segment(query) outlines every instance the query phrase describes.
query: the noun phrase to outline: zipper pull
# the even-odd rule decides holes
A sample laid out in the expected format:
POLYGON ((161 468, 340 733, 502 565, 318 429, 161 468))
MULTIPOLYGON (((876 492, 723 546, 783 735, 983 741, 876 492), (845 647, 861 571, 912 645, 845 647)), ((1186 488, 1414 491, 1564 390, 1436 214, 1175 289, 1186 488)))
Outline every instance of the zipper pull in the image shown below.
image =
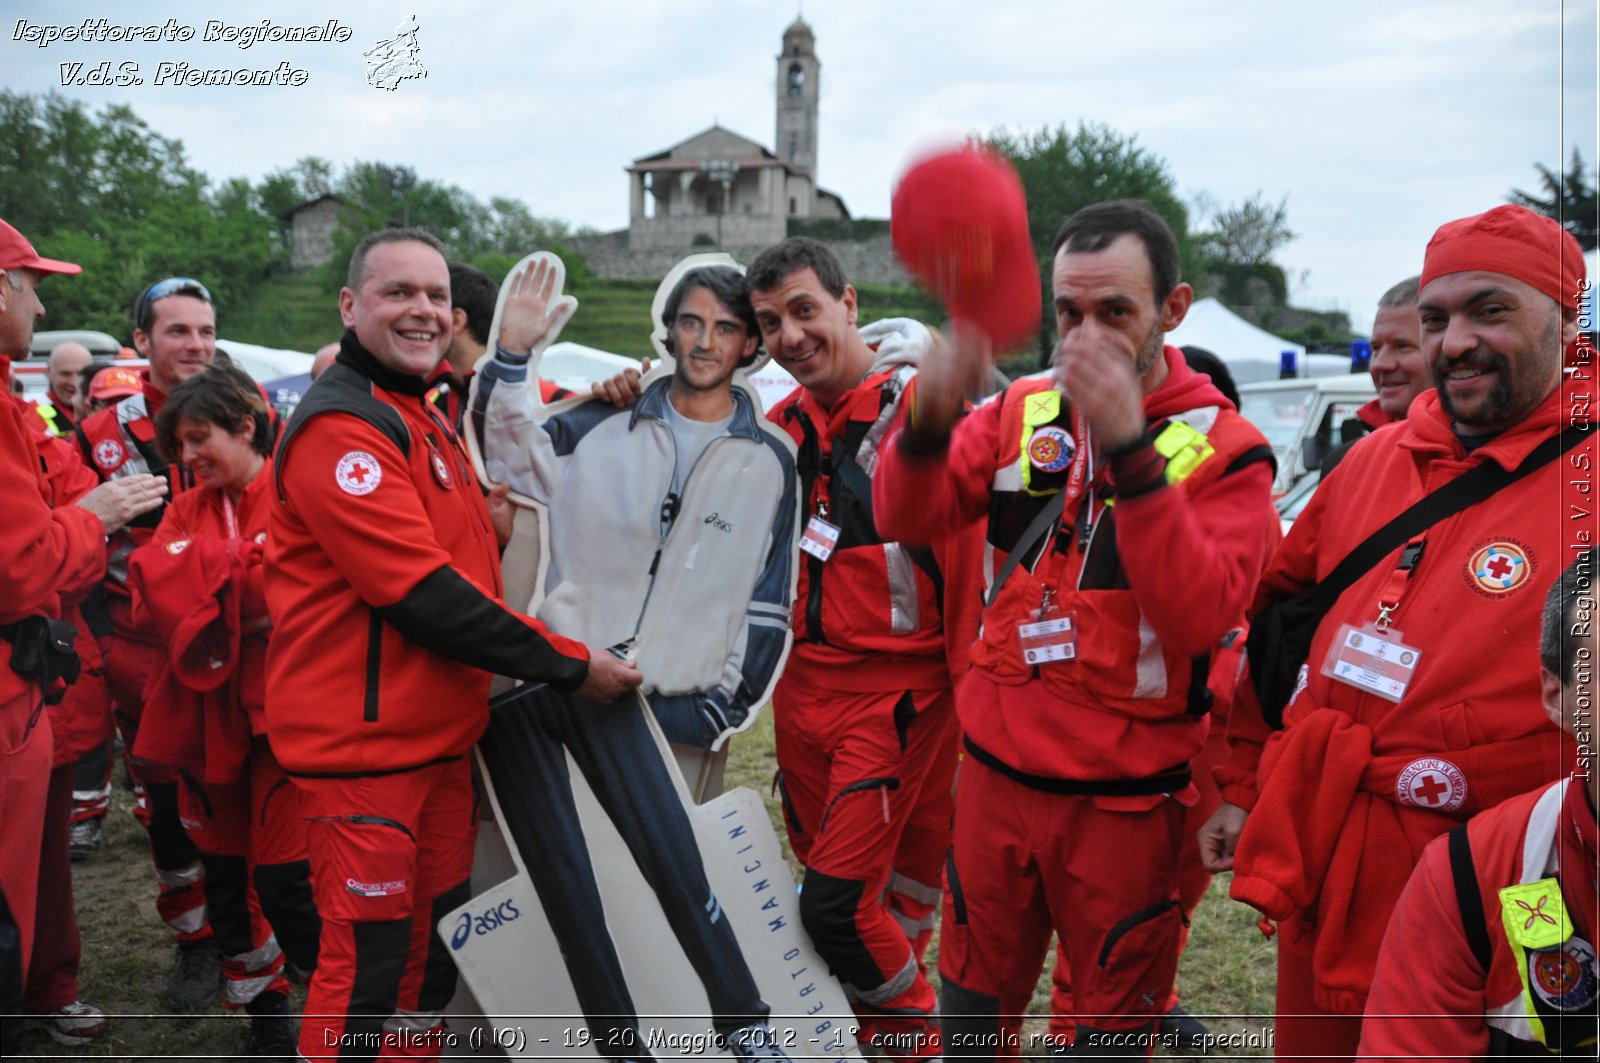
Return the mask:
POLYGON ((679 511, 680 498, 674 493, 669 492, 661 504, 660 519, 662 527, 662 537, 666 535, 674 523, 679 511))
POLYGON ((880 789, 884 823, 888 824, 890 820, 889 788, 883 785, 880 789))

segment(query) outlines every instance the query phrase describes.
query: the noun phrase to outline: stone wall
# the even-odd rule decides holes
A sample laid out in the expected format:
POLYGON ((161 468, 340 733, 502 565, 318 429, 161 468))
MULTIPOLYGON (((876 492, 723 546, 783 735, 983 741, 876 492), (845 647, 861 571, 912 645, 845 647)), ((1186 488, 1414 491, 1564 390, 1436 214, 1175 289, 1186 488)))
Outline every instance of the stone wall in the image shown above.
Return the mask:
POLYGON ((292 221, 290 248, 291 268, 297 270, 310 270, 326 264, 332 259, 333 236, 344 204, 335 199, 325 198, 295 214, 292 221))
MULTIPOLYGON (((724 249, 741 263, 747 264, 767 245, 761 244, 743 245, 731 244, 725 247, 687 245, 672 249, 630 250, 627 243, 627 230, 597 236, 575 238, 567 241, 567 247, 582 257, 591 271, 599 277, 656 280, 665 275, 672 266, 690 254, 724 249)), ((827 241, 838 255, 851 282, 909 286, 912 281, 894 257, 888 234, 882 233, 863 239, 827 241)))

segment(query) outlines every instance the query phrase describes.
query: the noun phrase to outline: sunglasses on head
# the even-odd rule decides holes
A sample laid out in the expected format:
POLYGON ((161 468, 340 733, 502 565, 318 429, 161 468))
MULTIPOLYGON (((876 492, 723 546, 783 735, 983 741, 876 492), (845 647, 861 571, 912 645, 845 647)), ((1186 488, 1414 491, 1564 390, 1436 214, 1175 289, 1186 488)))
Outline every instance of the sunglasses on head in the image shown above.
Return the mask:
POLYGON ((204 285, 192 278, 172 277, 157 282, 148 287, 141 296, 136 308, 135 320, 137 328, 144 329, 148 327, 153 303, 169 296, 182 294, 197 297, 209 304, 213 301, 211 295, 204 285))

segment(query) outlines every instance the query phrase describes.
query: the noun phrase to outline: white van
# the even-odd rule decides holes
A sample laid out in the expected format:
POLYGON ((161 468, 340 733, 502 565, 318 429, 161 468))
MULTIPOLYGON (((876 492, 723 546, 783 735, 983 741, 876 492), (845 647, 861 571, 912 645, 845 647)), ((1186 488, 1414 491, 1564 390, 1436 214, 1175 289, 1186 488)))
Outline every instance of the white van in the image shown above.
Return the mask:
POLYGON ((1267 381, 1240 385, 1241 413, 1263 433, 1274 450, 1278 465, 1273 487, 1274 498, 1281 495, 1310 471, 1317 470, 1326 454, 1346 438, 1345 422, 1354 420, 1359 408, 1375 397, 1376 391, 1369 373, 1267 381))

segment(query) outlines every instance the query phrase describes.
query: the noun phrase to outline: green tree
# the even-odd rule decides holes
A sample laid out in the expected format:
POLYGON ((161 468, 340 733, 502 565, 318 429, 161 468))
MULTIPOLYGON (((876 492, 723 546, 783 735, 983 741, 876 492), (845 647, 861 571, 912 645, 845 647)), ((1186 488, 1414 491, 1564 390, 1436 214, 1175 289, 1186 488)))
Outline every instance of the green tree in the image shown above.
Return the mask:
POLYGON ((1031 132, 998 130, 983 138, 984 144, 1009 158, 1016 167, 1027 195, 1030 234, 1039 262, 1046 309, 1039 332, 1039 353, 1047 357, 1053 345, 1053 324, 1048 309, 1053 299, 1048 284, 1051 245, 1063 221, 1080 208, 1098 202, 1121 198, 1141 198, 1169 223, 1177 237, 1184 276, 1191 275, 1198 261, 1188 227, 1188 212, 1177 193, 1175 183, 1164 159, 1139 145, 1135 136, 1123 135, 1103 124, 1082 122, 1071 131, 1064 124, 1031 132))
POLYGON ((1273 257, 1281 247, 1297 237, 1289 228, 1287 220, 1287 196, 1275 204, 1267 202, 1263 192, 1258 190, 1252 197, 1237 204, 1213 211, 1208 228, 1198 235, 1197 239, 1206 258, 1219 263, 1249 266, 1273 265, 1273 257))
POLYGON ((1539 197, 1513 188, 1508 201, 1536 211, 1557 220, 1575 237, 1584 250, 1594 250, 1600 242, 1600 200, 1595 181, 1589 179, 1578 148, 1574 145, 1567 173, 1558 174, 1541 164, 1535 164, 1545 193, 1539 197))
POLYGON ((0 91, 0 213, 50 255, 81 263, 84 275, 48 288, 49 325, 59 328, 94 328, 130 339, 132 301, 145 284, 166 275, 192 275, 210 286, 225 321, 228 302, 255 285, 282 262, 272 240, 273 227, 250 183, 237 179, 215 187, 187 162, 182 143, 155 132, 127 106, 109 105, 94 115, 83 104, 52 94, 37 96, 0 91))

